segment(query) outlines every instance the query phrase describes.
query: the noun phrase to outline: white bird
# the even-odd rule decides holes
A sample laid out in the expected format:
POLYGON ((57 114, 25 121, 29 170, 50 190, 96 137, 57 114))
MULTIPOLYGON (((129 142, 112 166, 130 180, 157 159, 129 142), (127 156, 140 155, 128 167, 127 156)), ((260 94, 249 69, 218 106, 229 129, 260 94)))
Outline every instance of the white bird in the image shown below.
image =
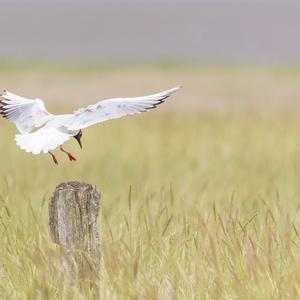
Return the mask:
POLYGON ((41 99, 28 99, 11 93, 5 90, 1 96, 0 107, 0 114, 9 121, 14 123, 20 133, 15 136, 16 144, 22 149, 35 155, 42 153, 50 153, 55 164, 59 164, 56 158, 52 151, 60 145, 60 150, 67 154, 70 161, 76 161, 75 157, 63 148, 63 144, 74 136, 82 149, 81 139, 82 135, 82 129, 107 120, 118 118, 127 115, 144 112, 157 107, 160 104, 173 93, 180 88, 176 87, 169 90, 155 94, 147 96, 127 98, 119 98, 107 99, 77 110, 73 114, 53 115, 47 111, 43 102, 41 99))

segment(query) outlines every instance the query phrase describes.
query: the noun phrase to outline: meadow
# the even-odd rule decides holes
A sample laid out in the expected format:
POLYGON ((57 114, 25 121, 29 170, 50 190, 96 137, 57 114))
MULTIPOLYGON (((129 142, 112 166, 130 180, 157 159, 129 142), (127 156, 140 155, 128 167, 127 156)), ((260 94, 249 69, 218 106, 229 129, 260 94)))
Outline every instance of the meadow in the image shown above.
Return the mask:
POLYGON ((65 148, 75 155, 77 162, 71 164, 62 153, 57 152, 60 166, 54 165, 48 155, 33 156, 21 151, 14 143, 15 127, 0 119, 0 299, 92 299, 96 293, 102 299, 299 299, 300 295, 300 138, 300 90, 299 86, 300 68, 289 66, 248 66, 176 64, 172 63, 142 64, 67 65, 28 63, 2 63, 0 65, 0 87, 25 96, 43 98, 51 112, 62 113, 107 97, 143 95, 180 84, 184 87, 160 109, 148 113, 107 122, 83 131, 83 150, 79 148, 75 140, 67 143, 65 148), (59 182, 81 180, 97 185, 101 193, 99 228, 101 244, 101 271, 92 289, 75 284, 71 285, 64 278, 57 247, 50 240, 48 225, 48 201, 59 182))

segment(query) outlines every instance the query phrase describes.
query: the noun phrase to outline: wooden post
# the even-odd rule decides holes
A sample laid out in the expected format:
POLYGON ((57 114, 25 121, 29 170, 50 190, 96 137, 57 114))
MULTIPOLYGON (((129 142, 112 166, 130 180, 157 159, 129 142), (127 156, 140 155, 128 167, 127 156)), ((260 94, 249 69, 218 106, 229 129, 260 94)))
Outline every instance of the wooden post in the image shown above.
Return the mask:
POLYGON ((100 195, 95 186, 85 183, 73 181, 73 182, 62 183, 56 187, 54 193, 49 202, 49 222, 51 238, 56 243, 61 246, 63 256, 63 266, 65 271, 72 279, 78 275, 80 279, 91 279, 95 280, 98 276, 96 276, 100 268, 100 253, 99 249, 100 245, 97 227, 97 220, 99 208, 100 195))

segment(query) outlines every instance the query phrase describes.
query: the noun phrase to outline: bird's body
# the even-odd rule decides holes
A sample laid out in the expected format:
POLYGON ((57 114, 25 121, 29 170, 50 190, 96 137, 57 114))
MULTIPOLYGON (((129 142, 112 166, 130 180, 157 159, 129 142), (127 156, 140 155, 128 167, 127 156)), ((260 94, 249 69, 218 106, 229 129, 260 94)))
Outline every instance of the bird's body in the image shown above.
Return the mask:
POLYGON ((47 111, 42 100, 38 99, 27 99, 16 95, 6 91, 1 95, 2 99, 0 102, 0 114, 5 118, 14 123, 20 133, 16 135, 15 139, 18 146, 22 149, 33 154, 50 153, 55 163, 58 163, 52 151, 60 146, 61 151, 65 152, 71 161, 76 159, 68 152, 63 149, 62 145, 73 137, 77 140, 81 147, 81 143, 82 129, 101 122, 111 119, 119 118, 123 116, 138 113, 145 112, 155 107, 160 104, 173 93, 179 89, 176 87, 167 91, 143 97, 107 99, 77 110, 73 114, 53 115, 47 111))

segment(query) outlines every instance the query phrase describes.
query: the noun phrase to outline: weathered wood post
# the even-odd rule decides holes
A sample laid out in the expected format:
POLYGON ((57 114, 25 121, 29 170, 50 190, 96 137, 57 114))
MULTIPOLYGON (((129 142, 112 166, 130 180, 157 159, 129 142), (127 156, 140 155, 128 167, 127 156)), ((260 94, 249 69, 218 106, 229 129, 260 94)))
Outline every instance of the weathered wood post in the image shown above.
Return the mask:
POLYGON ((49 218, 50 232, 52 240, 61 247, 64 271, 71 279, 77 276, 81 279, 89 279, 93 277, 93 281, 98 277, 97 274, 100 268, 100 246, 99 237, 97 229, 97 220, 99 209, 100 194, 95 186, 83 182, 71 181, 73 182, 62 183, 56 187, 54 193, 49 202, 49 218))

